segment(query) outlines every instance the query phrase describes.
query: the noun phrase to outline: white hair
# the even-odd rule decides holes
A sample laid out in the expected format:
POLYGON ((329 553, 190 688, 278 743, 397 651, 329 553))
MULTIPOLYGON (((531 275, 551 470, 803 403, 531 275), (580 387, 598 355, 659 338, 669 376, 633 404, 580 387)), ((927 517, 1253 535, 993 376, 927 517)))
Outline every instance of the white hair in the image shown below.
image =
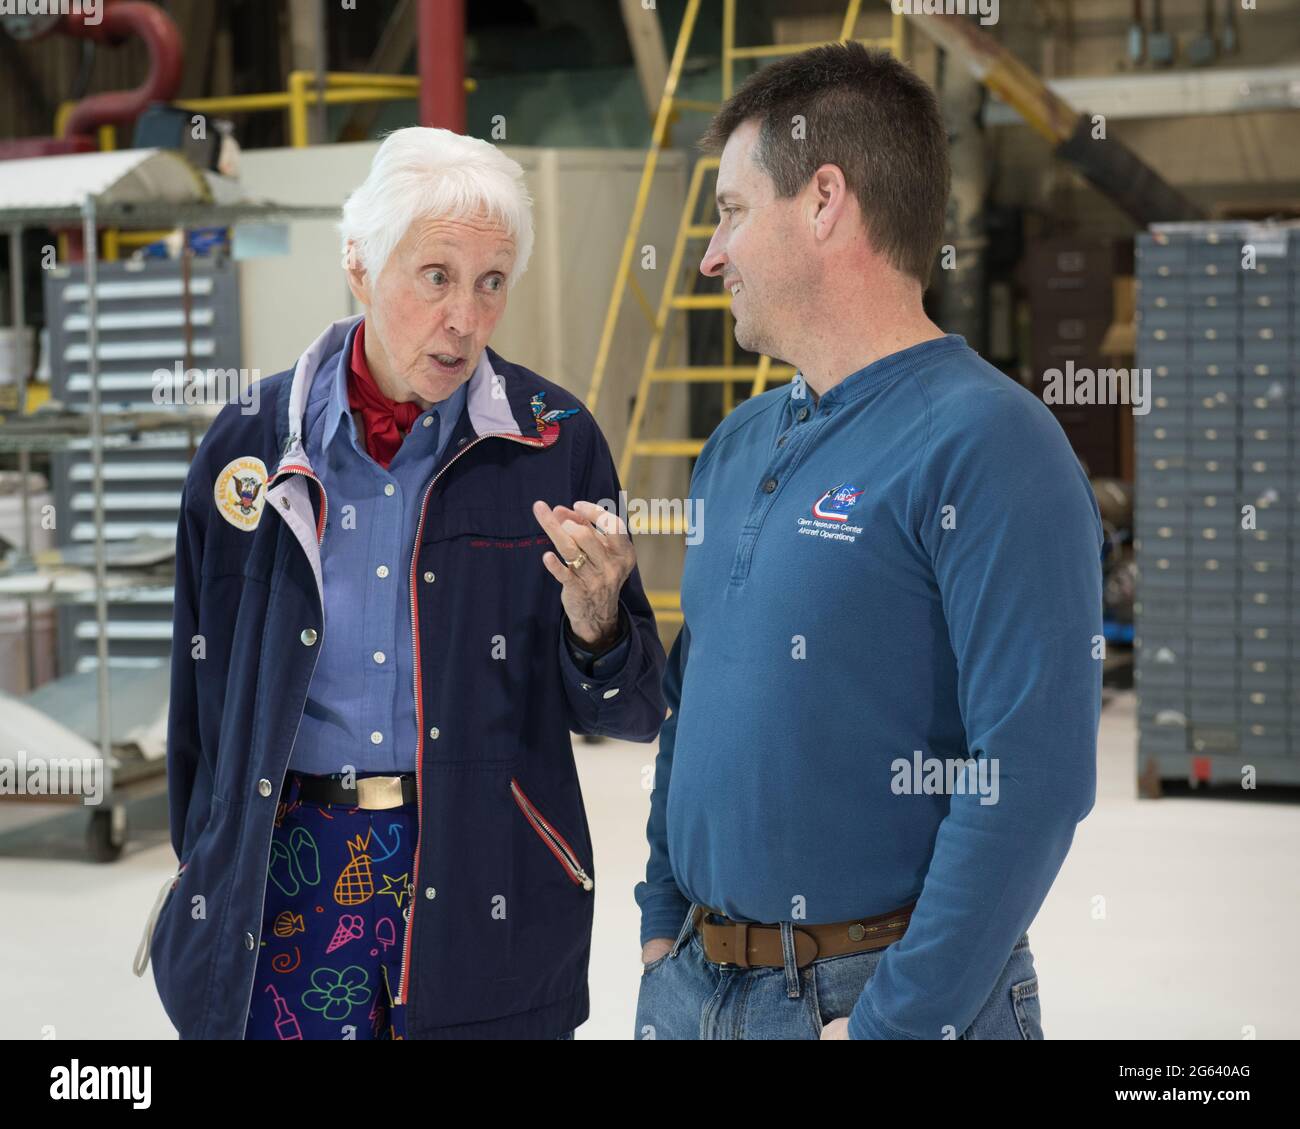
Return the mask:
POLYGON ((521 166, 490 143, 440 128, 408 127, 387 135, 374 157, 367 178, 344 202, 340 226, 344 266, 360 265, 375 279, 413 222, 429 218, 460 219, 486 213, 489 219, 500 223, 515 240, 516 256, 506 284, 511 288, 526 269, 534 240, 530 199, 521 166))

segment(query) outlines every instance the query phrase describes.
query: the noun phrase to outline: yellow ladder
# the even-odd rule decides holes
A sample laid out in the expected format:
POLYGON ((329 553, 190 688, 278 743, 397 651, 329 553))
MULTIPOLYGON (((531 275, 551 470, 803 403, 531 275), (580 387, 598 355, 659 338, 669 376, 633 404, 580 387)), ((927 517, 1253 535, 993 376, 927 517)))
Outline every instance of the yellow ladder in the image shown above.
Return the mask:
MULTIPOLYGON (((652 331, 618 470, 624 489, 629 490, 633 462, 638 456, 696 457, 706 440, 687 438, 643 438, 655 385, 669 384, 723 383, 723 417, 733 409, 736 382, 751 382, 749 396, 761 394, 773 378, 792 379, 796 370, 762 355, 756 364, 734 364, 735 349, 729 295, 720 291, 695 291, 698 271, 691 271, 685 289, 678 290, 687 245, 710 240, 716 225, 700 216, 701 196, 707 201, 705 212, 712 212, 712 192, 705 196, 705 183, 717 174, 718 157, 702 157, 695 162, 657 310, 653 309, 633 270, 633 258, 660 152, 667 148, 671 126, 683 111, 715 113, 721 104, 677 98, 676 91, 703 0, 688 0, 655 120, 637 194, 602 331, 587 400, 589 410, 596 410, 623 301, 629 287, 652 331), (660 356, 672 315, 693 310, 717 310, 723 314, 723 356, 721 365, 660 365, 660 356)), ((780 45, 744 46, 735 45, 736 0, 722 0, 722 101, 732 96, 736 61, 791 55, 825 43, 851 40, 860 15, 861 0, 848 0, 838 40, 780 45)), ((647 590, 647 596, 660 622, 682 623, 679 590, 647 590)), ((856 39, 863 45, 901 55, 905 19, 894 12, 889 37, 856 39)), ((644 521, 629 520, 633 533, 686 533, 684 516, 662 524, 649 517, 644 521)))

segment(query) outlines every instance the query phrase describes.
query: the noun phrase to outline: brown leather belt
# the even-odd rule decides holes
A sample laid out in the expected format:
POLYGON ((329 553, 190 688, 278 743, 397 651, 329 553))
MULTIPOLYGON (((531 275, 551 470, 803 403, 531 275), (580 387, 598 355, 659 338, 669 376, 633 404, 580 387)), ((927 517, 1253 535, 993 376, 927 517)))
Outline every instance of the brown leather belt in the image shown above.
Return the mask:
MULTIPOLYGON (((803 968, 814 960, 881 949, 904 937, 915 902, 900 909, 876 916, 838 923, 814 925, 802 924, 792 928, 797 967, 803 968)), ((780 925, 736 922, 706 907, 697 909, 696 924, 707 959, 715 963, 742 967, 784 967, 784 962, 780 925), (710 916, 721 918, 720 922, 709 921, 710 916)))

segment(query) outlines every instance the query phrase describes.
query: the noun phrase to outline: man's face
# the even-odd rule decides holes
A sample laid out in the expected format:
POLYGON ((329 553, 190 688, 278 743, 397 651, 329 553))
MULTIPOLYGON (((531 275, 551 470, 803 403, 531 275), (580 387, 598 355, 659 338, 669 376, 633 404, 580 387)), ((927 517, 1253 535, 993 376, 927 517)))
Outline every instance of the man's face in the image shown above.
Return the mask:
POLYGON ((810 239, 807 227, 799 222, 802 193, 788 199, 779 199, 769 175, 753 161, 759 130, 757 120, 743 122, 730 136, 721 155, 717 183, 719 222, 699 268, 705 276, 721 276, 725 290, 732 295, 731 309, 736 322, 735 338, 744 349, 788 360, 792 333, 798 325, 797 308, 802 296, 810 292, 813 264, 805 248, 810 239))
POLYGON ((391 254, 376 280, 358 271, 348 274, 354 293, 367 310, 366 353, 379 350, 389 372, 416 396, 431 402, 442 401, 470 377, 506 305, 506 282, 515 259, 515 241, 503 227, 483 216, 460 219, 427 219, 414 222, 391 254))

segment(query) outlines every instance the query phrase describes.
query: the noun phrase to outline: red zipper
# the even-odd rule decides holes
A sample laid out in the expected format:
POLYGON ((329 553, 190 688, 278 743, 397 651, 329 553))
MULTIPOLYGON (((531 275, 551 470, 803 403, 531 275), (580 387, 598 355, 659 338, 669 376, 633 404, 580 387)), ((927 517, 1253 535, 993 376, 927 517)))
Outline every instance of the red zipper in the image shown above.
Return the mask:
POLYGON ((572 881, 586 891, 593 890, 594 882, 580 864, 575 853, 567 842, 524 795, 516 780, 511 778, 511 790, 516 803, 526 816, 536 832, 560 863, 572 881))
POLYGON ((430 481, 423 496, 412 552, 411 565, 408 573, 413 655, 413 691, 416 713, 417 735, 416 775, 417 779, 417 838, 415 847, 412 880, 412 894, 404 937, 397 995, 393 1002, 395 1006, 405 1004, 408 998, 408 971, 413 935, 414 908, 419 887, 419 867, 422 830, 422 757, 425 732, 421 692, 421 663, 420 658, 416 576, 418 557, 429 497, 438 480, 453 464, 476 444, 487 438, 502 437, 534 447, 547 446, 541 439, 534 440, 520 434, 505 432, 480 435, 460 449, 430 481))
POLYGON ((319 479, 308 467, 296 464, 290 464, 278 468, 272 479, 268 481, 266 489, 282 475, 289 473, 296 473, 308 478, 315 482, 320 490, 322 502, 321 512, 318 518, 317 529, 318 545, 323 542, 323 535, 326 525, 328 504, 325 489, 319 479))

